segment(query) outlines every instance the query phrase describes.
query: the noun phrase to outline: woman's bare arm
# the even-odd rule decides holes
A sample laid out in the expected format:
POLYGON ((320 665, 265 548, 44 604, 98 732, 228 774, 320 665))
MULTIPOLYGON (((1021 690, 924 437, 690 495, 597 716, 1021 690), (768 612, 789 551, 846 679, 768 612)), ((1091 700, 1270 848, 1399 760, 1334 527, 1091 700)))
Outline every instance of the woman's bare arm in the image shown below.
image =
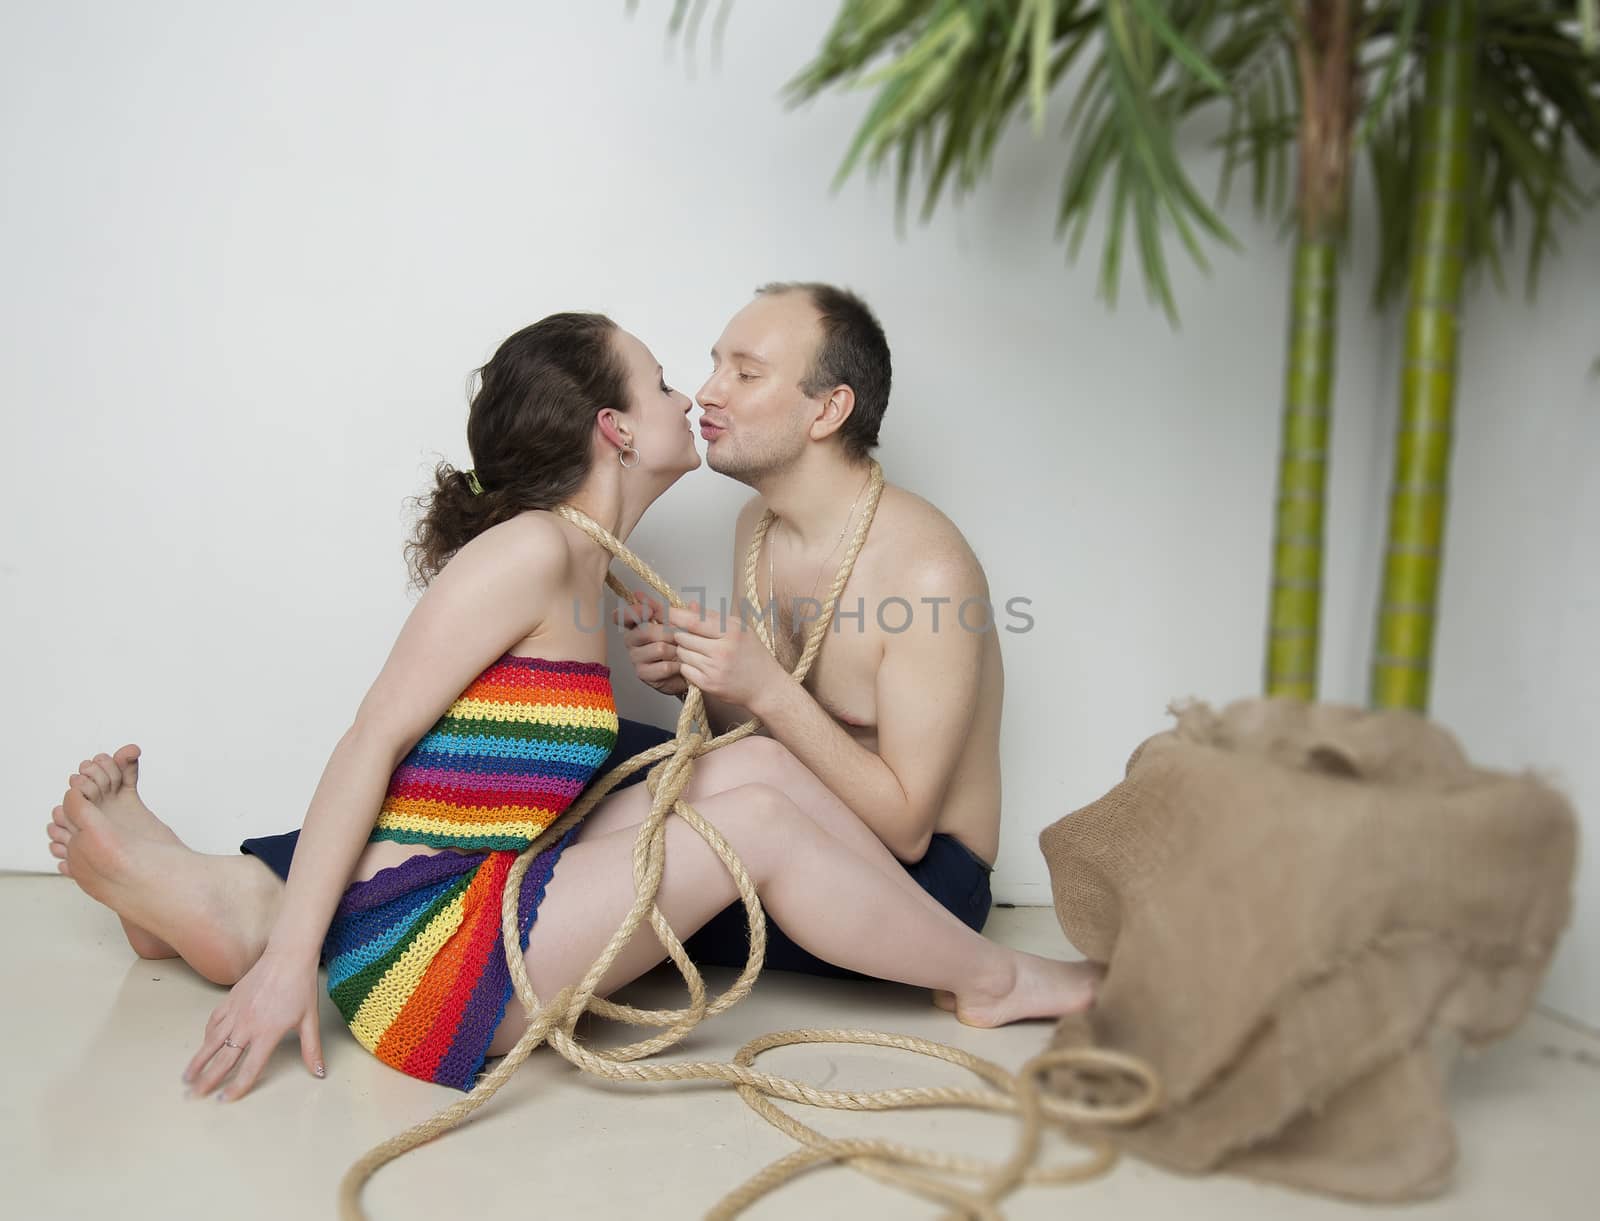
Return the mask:
POLYGON ((543 515, 527 515, 491 529, 474 540, 445 566, 410 613, 383 667, 331 755, 308 807, 279 915, 268 941, 267 952, 317 961, 333 913, 371 833, 394 768, 481 671, 543 623, 568 579, 569 553, 558 525, 543 515))

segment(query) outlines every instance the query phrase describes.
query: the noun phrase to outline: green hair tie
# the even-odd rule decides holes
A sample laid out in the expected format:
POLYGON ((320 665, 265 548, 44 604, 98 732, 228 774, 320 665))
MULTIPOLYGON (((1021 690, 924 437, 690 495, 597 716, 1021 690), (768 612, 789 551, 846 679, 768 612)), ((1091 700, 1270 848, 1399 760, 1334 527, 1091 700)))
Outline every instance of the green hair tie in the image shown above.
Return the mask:
POLYGON ((482 494, 484 490, 474 469, 470 469, 465 472, 466 480, 471 491, 475 495, 482 494))

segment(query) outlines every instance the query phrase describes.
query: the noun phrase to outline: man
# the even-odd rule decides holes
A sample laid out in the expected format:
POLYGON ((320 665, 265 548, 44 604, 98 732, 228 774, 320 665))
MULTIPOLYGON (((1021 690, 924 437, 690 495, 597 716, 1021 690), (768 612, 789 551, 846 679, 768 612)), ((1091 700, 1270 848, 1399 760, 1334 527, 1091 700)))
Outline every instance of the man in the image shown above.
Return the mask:
MULTIPOLYGON (((988 870, 997 852, 1000 814, 999 735, 1003 686, 1001 658, 984 571, 957 528, 931 504, 887 484, 822 648, 803 686, 790 675, 859 520, 870 461, 890 395, 890 354, 882 329, 858 297, 825 284, 770 284, 731 320, 712 351, 713 372, 699 392, 708 466, 756 490, 737 518, 733 544, 734 614, 663 609, 645 600, 649 618, 626 633, 630 656, 642 681, 679 696, 691 680, 705 693, 714 728, 722 731, 752 716, 859 817, 937 900, 980 930, 989 909, 988 870), (776 515, 757 562, 756 605, 744 605, 746 553, 756 524, 768 509, 776 515), (756 612, 776 618, 776 659, 741 619, 756 612)), ((744 954, 744 913, 736 904, 687 944, 698 962, 741 962, 744 954)), ((768 966, 838 974, 773 930, 767 955, 768 966)))
MULTIPOLYGON (((988 873, 999 845, 999 734, 1004 680, 984 571, 954 524, 921 498, 887 484, 823 647, 803 686, 789 675, 864 509, 872 450, 889 400, 891 362, 883 331, 863 301, 822 283, 768 285, 731 320, 712 351, 713 371, 698 395, 709 466, 757 491, 736 522, 733 551, 737 603, 749 540, 764 511, 776 514, 759 558, 758 599, 775 610, 775 658, 740 616, 637 605, 625 639, 639 677, 659 690, 680 696, 692 680, 705 693, 713 725, 720 731, 753 716, 894 854, 921 888, 975 929, 981 929, 990 907, 988 873)), ((184 947, 183 956, 205 977, 230 984, 252 965, 269 930, 299 834, 293 833, 244 841, 240 858, 195 857, 192 876, 175 877, 163 893, 108 899, 140 955, 165 958, 178 952, 140 924, 151 903, 188 904, 213 933, 184 947)), ((685 943, 696 962, 741 965, 747 948, 744 910, 736 903, 685 943)), ((847 974, 814 958, 770 925, 767 966, 837 975, 847 974)), ((138 778, 136 748, 83 763, 91 784, 133 786, 138 778)), ((668 730, 626 721, 608 767, 672 736, 668 730)), ((152 813, 148 833, 176 838, 152 813)))

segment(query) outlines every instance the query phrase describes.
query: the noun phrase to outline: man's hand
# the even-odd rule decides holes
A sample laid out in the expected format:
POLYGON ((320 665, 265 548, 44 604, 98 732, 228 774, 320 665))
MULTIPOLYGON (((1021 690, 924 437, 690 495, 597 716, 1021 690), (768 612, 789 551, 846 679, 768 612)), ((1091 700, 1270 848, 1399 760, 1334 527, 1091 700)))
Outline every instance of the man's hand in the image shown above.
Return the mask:
POLYGON ((657 600, 639 591, 634 591, 629 606, 617 608, 613 615, 614 621, 625 628, 623 639, 636 674, 642 682, 665 694, 681 697, 687 690, 687 683, 680 673, 677 648, 672 631, 666 624, 665 607, 657 600))
POLYGON ((697 603, 685 609, 668 608, 667 625, 672 629, 679 673, 706 695, 754 712, 762 697, 789 675, 737 612, 723 617, 706 615, 697 603))

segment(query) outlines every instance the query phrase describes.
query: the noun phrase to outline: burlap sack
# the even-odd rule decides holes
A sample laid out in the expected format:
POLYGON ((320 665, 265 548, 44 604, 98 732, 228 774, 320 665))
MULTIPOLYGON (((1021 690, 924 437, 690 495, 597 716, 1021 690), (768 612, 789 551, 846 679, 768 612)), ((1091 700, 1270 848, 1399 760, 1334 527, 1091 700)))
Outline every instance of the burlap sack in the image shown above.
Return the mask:
POLYGON ((1446 1185, 1456 1148, 1429 1042, 1449 1033, 1472 1045, 1505 1034, 1526 1014, 1570 911, 1577 824, 1565 799, 1536 779, 1473 769, 1448 733, 1415 715, 1276 700, 1234 703, 1219 715, 1202 704, 1175 710, 1178 726, 1140 745, 1116 789, 1040 834, 1061 927, 1082 953, 1110 965, 1095 1011, 1060 1024, 1053 1046, 1091 1044, 1141 1055, 1161 1073, 1166 1099, 1157 1115, 1117 1139, 1127 1151, 1182 1172, 1225 1170, 1352 1198, 1395 1201, 1435 1194, 1446 1185))

